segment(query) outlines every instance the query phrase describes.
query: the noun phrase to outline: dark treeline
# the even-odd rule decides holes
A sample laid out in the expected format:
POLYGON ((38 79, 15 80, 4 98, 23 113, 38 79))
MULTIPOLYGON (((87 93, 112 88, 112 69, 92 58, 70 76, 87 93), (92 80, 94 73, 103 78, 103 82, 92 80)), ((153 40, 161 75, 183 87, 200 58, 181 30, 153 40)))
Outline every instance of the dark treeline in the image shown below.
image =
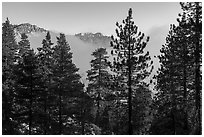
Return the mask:
POLYGON ((161 65, 152 79, 148 78, 152 74, 153 66, 153 62, 148 51, 144 50, 150 38, 140 31, 133 21, 132 14, 132 9, 129 9, 127 18, 120 23, 116 22, 116 36, 112 38, 110 45, 112 48, 110 57, 105 48, 98 48, 92 53, 93 59, 90 61, 91 67, 87 72, 88 87, 81 82, 81 77, 78 72, 78 69, 72 61, 72 55, 69 44, 64 34, 60 33, 56 44, 52 43, 49 31, 46 36, 42 41, 42 45, 39 45, 36 52, 30 47, 30 43, 26 34, 21 34, 21 40, 17 43, 15 39, 14 27, 8 19, 2 24, 2 134, 7 135, 62 135, 78 135, 97 134, 108 135, 112 134, 116 135, 135 134, 142 135, 146 134, 161 135, 167 134, 172 135, 202 134, 201 105, 201 96, 202 84, 201 80, 202 32, 202 10, 201 3, 197 2, 191 2, 187 3, 180 3, 183 13, 179 14, 178 20, 178 25, 171 24, 169 32, 166 38, 166 42, 160 50, 161 54, 157 56, 161 65), (154 89, 149 87, 154 84, 154 89))

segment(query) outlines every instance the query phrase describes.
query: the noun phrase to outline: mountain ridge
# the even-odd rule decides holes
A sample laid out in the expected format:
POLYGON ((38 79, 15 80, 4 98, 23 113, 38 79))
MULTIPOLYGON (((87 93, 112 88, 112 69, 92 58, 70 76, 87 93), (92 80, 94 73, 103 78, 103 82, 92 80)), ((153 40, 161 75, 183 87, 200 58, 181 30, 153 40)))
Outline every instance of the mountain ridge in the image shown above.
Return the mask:
MULTIPOLYGON (((94 45, 98 47, 109 47, 110 45, 111 37, 109 36, 104 35, 100 32, 94 33, 90 32, 87 32, 83 33, 77 33, 73 35, 68 34, 71 36, 74 36, 83 41, 86 43, 89 43, 94 45)), ((33 25, 29 23, 22 23, 18 25, 13 25, 14 27, 15 34, 17 37, 18 40, 20 38, 22 33, 24 33, 28 35, 40 35, 40 33, 47 33, 48 31, 57 34, 62 33, 60 32, 49 30, 47 30, 41 27, 36 26, 38 25, 33 25)))
POLYGON ((35 32, 45 33, 48 31, 46 29, 36 26, 38 25, 33 25, 29 23, 22 23, 18 25, 13 25, 15 32, 17 35, 21 35, 22 33, 29 34, 35 32))

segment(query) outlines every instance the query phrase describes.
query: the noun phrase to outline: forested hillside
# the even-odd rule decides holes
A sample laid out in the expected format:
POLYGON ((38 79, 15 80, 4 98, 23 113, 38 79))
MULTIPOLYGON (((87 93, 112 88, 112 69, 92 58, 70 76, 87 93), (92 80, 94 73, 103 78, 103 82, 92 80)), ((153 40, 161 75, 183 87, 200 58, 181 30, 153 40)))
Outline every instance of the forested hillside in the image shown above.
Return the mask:
MULTIPOLYGON (((93 42, 100 45, 91 53, 90 64, 90 68, 86 70, 87 77, 85 81, 81 79, 83 77, 73 60, 73 54, 70 43, 65 34, 61 33, 56 37, 52 37, 49 31, 34 25, 27 24, 13 25, 8 19, 2 23, 2 134, 5 135, 201 135, 202 133, 202 65, 202 6, 201 2, 190 2, 186 3, 179 3, 183 12, 179 14, 177 19, 178 25, 170 24, 169 32, 166 37, 166 41, 160 50, 160 54, 155 56, 159 61, 160 66, 152 78, 152 72, 154 68, 153 60, 146 48, 152 38, 140 31, 136 21, 133 17, 134 12, 131 8, 128 10, 127 15, 122 21, 116 22, 115 33, 110 37, 104 36, 100 33, 81 33, 74 35, 85 42, 93 42), (40 45, 35 45, 37 50, 33 49, 28 38, 30 31, 46 33, 40 45), (107 42, 110 46, 107 51, 107 42), (17 36, 21 39, 16 40, 17 36), (108 53, 111 48, 111 54, 108 53), (94 40, 90 38, 94 36, 94 40)), ((83 58, 89 55, 83 54, 83 58)))

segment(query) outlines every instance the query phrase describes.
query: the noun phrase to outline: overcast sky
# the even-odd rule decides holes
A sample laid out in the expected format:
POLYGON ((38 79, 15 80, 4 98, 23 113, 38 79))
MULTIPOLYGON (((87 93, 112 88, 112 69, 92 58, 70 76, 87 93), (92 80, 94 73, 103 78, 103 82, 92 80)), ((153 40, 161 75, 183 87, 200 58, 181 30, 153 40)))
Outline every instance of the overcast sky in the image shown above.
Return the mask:
POLYGON ((75 3, 67 2, 59 2, 61 3, 53 2, 48 3, 44 2, 35 2, 37 3, 29 2, 30 3, 20 2, 16 3, 12 2, 2 2, 2 21, 4 22, 7 16, 12 24, 29 23, 42 27, 46 29, 53 30, 66 33, 67 34, 75 34, 81 32, 101 32, 106 35, 112 35, 115 31, 115 24, 117 21, 120 22, 126 18, 129 7, 133 9, 133 17, 135 24, 139 26, 139 29, 146 33, 147 33, 152 29, 156 27, 164 26, 168 26, 172 23, 176 23, 176 19, 181 11, 179 3, 175 2, 168 2, 163 3, 155 2, 136 2, 132 3, 120 2, 115 3, 113 2, 95 2, 97 3, 89 2, 79 2, 75 3))

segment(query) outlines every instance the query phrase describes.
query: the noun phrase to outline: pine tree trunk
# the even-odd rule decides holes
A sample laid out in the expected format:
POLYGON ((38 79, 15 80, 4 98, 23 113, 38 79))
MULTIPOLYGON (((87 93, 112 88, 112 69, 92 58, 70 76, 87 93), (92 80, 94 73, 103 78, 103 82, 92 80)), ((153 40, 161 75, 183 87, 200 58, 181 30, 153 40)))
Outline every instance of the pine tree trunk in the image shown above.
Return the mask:
POLYGON ((96 120, 95 121, 96 125, 99 125, 99 117, 100 113, 99 115, 100 111, 100 93, 98 91, 97 103, 97 107, 96 120))
POLYGON ((30 99, 29 113, 29 135, 33 134, 32 133, 32 99, 30 99))
POLYGON ((175 115, 174 108, 172 108, 171 113, 171 115, 173 123, 172 126, 173 124, 173 135, 176 135, 176 125, 175 127, 176 124, 175 119, 175 115))
POLYGON ((129 41, 128 50, 128 113, 129 111, 128 116, 129 114, 128 121, 128 128, 129 126, 128 130, 128 134, 131 135, 133 134, 132 123, 132 94, 131 83, 132 85, 131 77, 132 73, 131 75, 131 51, 130 38, 131 40, 130 35, 130 23, 129 26, 129 30, 128 28, 129 34, 129 39, 128 43, 129 41))
POLYGON ((85 135, 84 129, 85 125, 84 120, 82 122, 82 135, 85 135))
POLYGON ((33 134, 32 133, 32 110, 33 96, 33 90, 32 86, 33 88, 32 74, 32 69, 31 72, 31 78, 30 85, 31 83, 30 88, 30 95, 29 99, 30 97, 29 108, 29 135, 33 134))
POLYGON ((99 56, 99 86, 97 100, 97 109, 96 120, 96 124, 99 125, 99 121, 100 117, 99 119, 100 113, 99 115, 100 111, 100 97, 101 83, 101 53, 99 56))
POLYGON ((116 135, 119 135, 119 113, 121 113, 117 110, 119 110, 119 97, 118 96, 120 95, 117 95, 117 102, 116 107, 117 105, 116 110, 117 108, 116 119, 116 135))
POLYGON ((200 85, 201 82, 200 77, 200 54, 199 47, 200 49, 200 44, 199 40, 200 42, 199 25, 199 12, 198 10, 199 4, 200 3, 196 2, 196 37, 195 58, 195 66, 196 64, 195 73, 195 82, 196 98, 196 109, 198 113, 198 119, 197 117, 198 123, 197 134, 201 135, 202 134, 201 115, 201 107, 200 88, 201 90, 200 85))
MULTIPOLYGON (((49 134, 49 130, 50 132, 49 127, 51 122, 49 121, 51 121, 50 110, 50 105, 49 98, 46 99, 48 99, 47 102, 48 100, 47 107, 47 114, 46 112, 47 116, 47 121, 46 125, 47 123, 46 128, 46 133, 49 134)), ((49 79, 48 92, 48 97, 50 95, 50 91, 51 87, 50 88, 51 82, 51 77, 49 73, 49 79)))
MULTIPOLYGON (((48 134, 47 133, 47 92, 49 91, 45 91, 45 95, 44 100, 45 98, 44 103, 44 116, 45 114, 44 121, 44 135, 48 134)), ((47 89, 46 88, 46 90, 47 90, 47 89)))
POLYGON ((59 135, 63 134, 62 133, 62 98, 61 91, 62 93, 61 88, 61 82, 60 84, 59 97, 59 135))
MULTIPOLYGON (((128 82, 128 108, 129 112, 128 110, 129 114, 129 118, 128 123, 129 129, 128 134, 131 135, 133 134, 132 127, 132 101, 131 97, 132 99, 131 95, 132 96, 131 81, 131 70, 129 65, 129 69, 128 82)), ((130 65, 130 62, 129 63, 130 65)))
POLYGON ((81 99, 82 97, 81 108, 81 112, 80 110, 81 114, 81 134, 84 135, 85 133, 84 134, 85 122, 85 115, 86 111, 85 104, 85 100, 83 95, 82 93, 81 99))
POLYGON ((85 114, 85 110, 82 109, 82 120, 81 124, 82 128, 82 135, 85 135, 84 129, 85 127, 85 119, 84 118, 85 114))
POLYGON ((186 66, 187 68, 187 55, 186 50, 187 52, 187 48, 186 46, 188 45, 183 45, 184 50, 183 48, 184 57, 183 60, 184 60, 183 69, 183 85, 184 91, 183 95, 184 99, 184 128, 185 132, 188 132, 186 133, 187 135, 189 131, 188 130, 188 120, 187 105, 188 107, 187 100, 187 73, 186 68, 187 70, 186 66))

